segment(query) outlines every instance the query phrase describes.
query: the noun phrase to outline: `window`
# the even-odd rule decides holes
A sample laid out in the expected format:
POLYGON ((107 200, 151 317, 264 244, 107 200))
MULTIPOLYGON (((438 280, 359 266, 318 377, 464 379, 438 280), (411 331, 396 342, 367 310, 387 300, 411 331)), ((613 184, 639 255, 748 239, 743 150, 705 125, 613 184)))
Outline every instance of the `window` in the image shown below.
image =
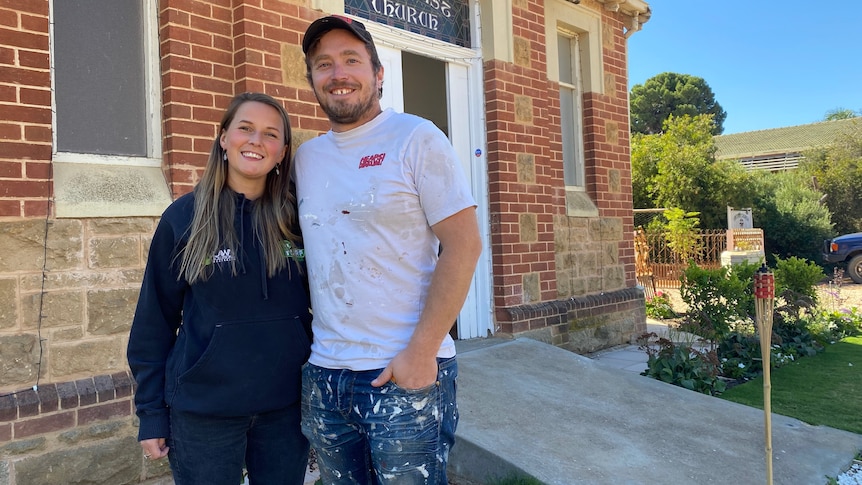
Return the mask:
POLYGON ((105 0, 55 0, 52 5, 52 49, 55 116, 55 160, 89 163, 105 163, 159 166, 161 157, 160 106, 158 79, 157 11, 154 0, 125 1, 105 0))
POLYGON ((580 47, 578 34, 558 32, 558 51, 562 149, 564 169, 564 182, 567 187, 583 190, 585 185, 585 176, 583 138, 582 105, 582 91, 580 53, 580 47))
POLYGON ((561 0, 546 0, 545 27, 548 79, 557 82, 560 92, 560 133, 562 152, 563 174, 566 198, 566 214, 571 217, 597 217, 598 209, 586 183, 586 175, 590 170, 592 161, 585 157, 584 99, 589 95, 604 95, 604 76, 602 56, 602 12, 561 0))
POLYGON ((171 195, 161 169, 162 147, 161 120, 160 58, 158 48, 158 19, 157 0, 52 0, 51 5, 51 50, 54 115, 53 172, 55 215, 59 217, 97 217, 158 216, 171 201, 171 195))

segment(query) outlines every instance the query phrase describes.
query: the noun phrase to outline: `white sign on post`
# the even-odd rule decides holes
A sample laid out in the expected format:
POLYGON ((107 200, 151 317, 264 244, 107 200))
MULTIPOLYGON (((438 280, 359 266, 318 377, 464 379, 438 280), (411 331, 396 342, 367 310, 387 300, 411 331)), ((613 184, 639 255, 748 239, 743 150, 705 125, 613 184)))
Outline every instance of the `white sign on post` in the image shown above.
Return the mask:
POLYGON ((727 206, 728 220, 728 229, 753 229, 752 208, 737 209, 727 206))

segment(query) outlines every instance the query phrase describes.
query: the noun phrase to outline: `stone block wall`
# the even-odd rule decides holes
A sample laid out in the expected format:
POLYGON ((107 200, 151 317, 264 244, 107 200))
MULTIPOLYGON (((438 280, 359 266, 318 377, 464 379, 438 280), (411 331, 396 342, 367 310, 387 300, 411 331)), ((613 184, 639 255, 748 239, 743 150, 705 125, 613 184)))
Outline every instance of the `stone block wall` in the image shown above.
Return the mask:
POLYGON ((32 219, 0 222, 0 246, 8 256, 0 260, 0 348, 0 393, 8 393, 43 382, 63 382, 100 374, 109 374, 126 370, 125 348, 139 290, 147 252, 156 221, 152 218, 120 218, 116 219, 32 219))
POLYGON ((166 463, 146 463, 141 455, 132 399, 134 385, 125 360, 125 349, 151 237, 157 220, 153 218, 121 218, 117 219, 29 219, 0 221, 0 246, 5 254, 0 260, 0 484, 45 485, 76 483, 130 484, 167 473, 166 463))

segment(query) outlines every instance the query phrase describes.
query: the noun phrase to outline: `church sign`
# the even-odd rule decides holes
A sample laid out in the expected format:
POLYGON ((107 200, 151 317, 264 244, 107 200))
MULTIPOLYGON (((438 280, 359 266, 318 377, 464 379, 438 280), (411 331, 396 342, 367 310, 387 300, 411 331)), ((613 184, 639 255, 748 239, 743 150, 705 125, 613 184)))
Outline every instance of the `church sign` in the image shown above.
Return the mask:
POLYGON ((345 0, 345 13, 356 16, 463 47, 470 47, 470 30, 469 7, 466 0, 345 0))

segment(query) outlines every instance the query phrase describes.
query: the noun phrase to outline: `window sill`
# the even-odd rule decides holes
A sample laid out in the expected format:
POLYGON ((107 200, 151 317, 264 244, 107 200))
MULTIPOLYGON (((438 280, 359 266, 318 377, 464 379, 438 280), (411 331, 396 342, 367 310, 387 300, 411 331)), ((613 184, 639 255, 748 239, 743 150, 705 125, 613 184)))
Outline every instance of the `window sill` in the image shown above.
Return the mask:
POLYGON ((587 193, 583 191, 566 189, 566 215, 570 217, 595 217, 599 216, 597 208, 587 193))
POLYGON ((160 216, 164 209, 173 201, 161 167, 57 162, 53 163, 55 204, 55 216, 61 218, 160 216))

